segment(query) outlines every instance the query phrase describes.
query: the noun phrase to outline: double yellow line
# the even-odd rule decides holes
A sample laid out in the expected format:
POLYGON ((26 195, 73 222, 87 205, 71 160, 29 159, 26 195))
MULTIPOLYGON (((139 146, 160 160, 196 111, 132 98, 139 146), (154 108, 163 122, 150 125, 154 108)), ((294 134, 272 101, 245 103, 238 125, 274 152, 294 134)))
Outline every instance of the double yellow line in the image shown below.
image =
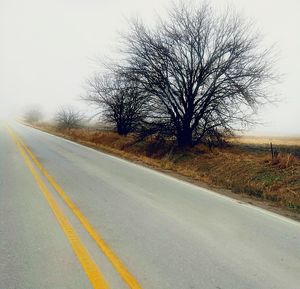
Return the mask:
POLYGON ((106 243, 98 232, 93 227, 88 220, 46 170, 33 153, 11 128, 7 126, 7 129, 24 159, 25 162, 32 174, 38 186, 42 192, 69 241, 71 246, 93 287, 99 289, 106 289, 110 288, 104 277, 72 226, 70 222, 60 209, 48 188, 40 176, 37 169, 34 166, 34 164, 45 177, 77 218, 85 229, 94 240, 98 246, 114 267, 129 288, 136 289, 142 289, 135 277, 131 274, 123 263, 106 243))

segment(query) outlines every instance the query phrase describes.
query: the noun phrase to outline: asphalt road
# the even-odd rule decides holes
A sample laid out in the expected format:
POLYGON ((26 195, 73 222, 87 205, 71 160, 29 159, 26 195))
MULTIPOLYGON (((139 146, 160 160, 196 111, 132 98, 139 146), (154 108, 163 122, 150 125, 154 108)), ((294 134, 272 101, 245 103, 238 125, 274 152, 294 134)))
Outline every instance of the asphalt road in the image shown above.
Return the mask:
POLYGON ((89 259, 100 272, 93 271, 95 277, 99 272, 111 288, 182 289, 300 289, 300 223, 217 194, 163 174, 19 124, 13 124, 12 127, 17 136, 10 135, 4 125, 0 125, 0 289, 24 289, 103 288, 89 274, 92 265, 84 267, 89 259), (50 177, 68 197, 71 204, 68 205, 37 165, 30 157, 29 151, 34 155, 50 177), (64 228, 65 224, 55 212, 56 205, 71 225, 72 229, 64 228), (105 242, 102 249, 97 245, 94 234, 99 234, 105 242), (88 257, 80 259, 83 249, 77 250, 76 244, 82 245, 88 253, 88 257), (89 223, 93 227, 89 234, 86 229, 89 223), (47 191, 53 198, 53 202, 48 198, 47 191), (27 145, 28 152, 19 139, 27 145), (78 235, 70 237, 73 230, 78 235), (33 170, 37 172, 34 177, 33 170))

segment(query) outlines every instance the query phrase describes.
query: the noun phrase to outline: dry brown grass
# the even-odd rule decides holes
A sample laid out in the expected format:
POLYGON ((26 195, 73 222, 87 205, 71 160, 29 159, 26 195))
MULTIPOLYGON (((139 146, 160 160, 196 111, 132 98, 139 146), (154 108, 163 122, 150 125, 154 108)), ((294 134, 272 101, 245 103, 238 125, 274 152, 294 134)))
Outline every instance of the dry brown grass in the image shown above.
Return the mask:
POLYGON ((230 141, 243 144, 250 144, 261 145, 266 144, 267 146, 271 142, 275 145, 279 145, 296 146, 300 146, 300 137, 275 137, 277 136, 272 137, 268 137, 250 136, 242 136, 238 137, 235 137, 230 139, 230 141))
POLYGON ((184 176, 218 187, 229 189, 238 194, 246 194, 257 198, 274 202, 279 205, 300 211, 300 160, 291 153, 279 153, 276 159, 272 161, 269 153, 264 152, 258 153, 251 151, 242 150, 237 146, 210 149, 202 145, 196 147, 187 151, 181 151, 175 148, 172 144, 162 140, 152 139, 141 142, 136 142, 133 136, 122 137, 113 132, 92 130, 93 129, 74 129, 63 131, 59 131, 52 126, 43 124, 40 128, 47 131, 113 154, 130 160, 137 161, 155 168, 169 170, 184 176))

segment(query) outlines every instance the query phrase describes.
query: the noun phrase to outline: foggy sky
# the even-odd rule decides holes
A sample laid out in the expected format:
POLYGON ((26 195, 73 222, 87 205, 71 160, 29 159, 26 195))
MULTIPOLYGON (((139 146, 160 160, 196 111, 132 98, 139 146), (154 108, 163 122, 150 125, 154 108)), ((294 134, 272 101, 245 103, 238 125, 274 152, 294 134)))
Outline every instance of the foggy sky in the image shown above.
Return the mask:
MULTIPOLYGON (((118 38, 118 32, 126 30, 127 23, 126 19, 137 16, 149 23, 153 23, 157 14, 163 14, 170 1, 165 0, 27 0, 0 0, 0 117, 16 115, 25 108, 34 105, 40 105, 48 116, 53 114, 60 105, 71 104, 78 107, 86 108, 78 99, 83 92, 82 86, 85 78, 97 68, 91 59, 98 57, 102 58, 114 52, 118 38)), ((300 0, 227 0, 211 0, 209 2, 220 8, 230 4, 247 17, 255 21, 258 27, 265 36, 266 45, 276 44, 276 49, 279 53, 279 59, 277 65, 278 72, 284 75, 281 84, 273 88, 282 100, 276 107, 272 105, 260 112, 259 117, 264 124, 253 128, 250 133, 257 134, 280 135, 300 135, 300 98, 299 91, 300 61, 300 19, 299 15, 300 7, 300 0)))

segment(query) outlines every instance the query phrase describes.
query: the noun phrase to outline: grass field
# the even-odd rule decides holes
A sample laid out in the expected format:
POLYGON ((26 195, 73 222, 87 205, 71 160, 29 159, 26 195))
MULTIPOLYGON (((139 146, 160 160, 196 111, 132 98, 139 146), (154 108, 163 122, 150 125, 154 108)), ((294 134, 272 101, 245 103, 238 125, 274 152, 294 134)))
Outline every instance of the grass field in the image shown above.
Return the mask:
POLYGON ((241 136, 237 137, 230 139, 235 142, 245 144, 264 145, 269 145, 271 141, 274 145, 293 146, 299 146, 300 148, 300 137, 268 137, 250 136, 241 136))
POLYGON ((44 125, 39 128, 95 148, 100 149, 109 153, 159 169, 166 170, 205 184, 218 188, 228 189, 237 194, 243 194, 258 199, 267 201, 279 206, 287 208, 296 212, 300 212, 300 163, 299 154, 300 150, 299 139, 276 139, 273 143, 275 148, 278 152, 278 156, 272 160, 268 140, 264 138, 238 139, 231 140, 232 145, 225 148, 216 148, 210 149, 202 144, 188 150, 181 151, 172 144, 162 140, 152 139, 138 143, 133 136, 122 137, 113 132, 90 129, 75 129, 60 131, 50 125, 44 125))
POLYGON ((251 151, 255 153, 265 153, 270 152, 270 142, 273 146, 273 149, 279 153, 285 153, 289 154, 290 153, 300 158, 300 137, 268 137, 246 136, 242 136, 240 137, 235 137, 228 140, 234 145, 238 145, 243 151, 251 151))

